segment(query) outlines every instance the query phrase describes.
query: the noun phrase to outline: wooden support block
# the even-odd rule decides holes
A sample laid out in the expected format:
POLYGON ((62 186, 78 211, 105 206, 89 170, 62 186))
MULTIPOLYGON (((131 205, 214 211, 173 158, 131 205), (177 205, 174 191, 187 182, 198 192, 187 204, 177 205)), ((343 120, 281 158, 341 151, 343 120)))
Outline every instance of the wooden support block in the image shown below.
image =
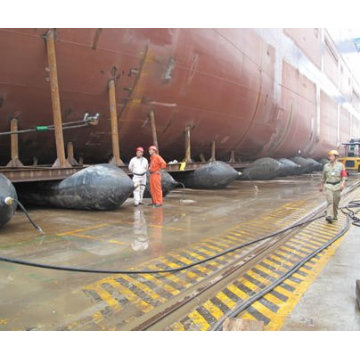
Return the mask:
POLYGON ((67 145, 67 156, 68 154, 67 160, 70 164, 74 166, 74 165, 78 165, 78 163, 74 157, 73 143, 72 142, 68 142, 67 145))
POLYGON ((60 100, 57 69, 55 46, 55 33, 54 29, 50 29, 47 34, 46 39, 48 59, 49 68, 51 95, 53 114, 53 118, 55 138, 56 143, 57 159, 53 165, 53 167, 71 167, 71 165, 66 161, 65 154, 63 133, 60 100))
POLYGON ((112 143, 113 157, 110 161, 110 163, 118 166, 125 165, 121 159, 120 154, 119 137, 118 126, 118 121, 116 103, 116 99, 115 82, 114 80, 110 80, 108 85, 109 99, 110 113, 111 129, 112 143))
POLYGON ((210 161, 216 161, 216 142, 214 139, 211 144, 211 156, 210 161))
POLYGON ((149 113, 149 115, 151 126, 152 131, 153 145, 155 145, 160 152, 157 138, 157 133, 155 119, 155 115, 153 110, 152 109, 149 113))
POLYGON ((18 131, 18 123, 16 118, 11 119, 10 129, 12 133, 13 131, 13 134, 11 134, 11 159, 7 165, 7 167, 21 167, 25 166, 22 163, 19 159, 18 135, 16 132, 18 131))
POLYGON ((185 157, 184 161, 187 163, 192 163, 191 154, 191 148, 190 133, 191 131, 190 126, 187 126, 185 129, 185 157))

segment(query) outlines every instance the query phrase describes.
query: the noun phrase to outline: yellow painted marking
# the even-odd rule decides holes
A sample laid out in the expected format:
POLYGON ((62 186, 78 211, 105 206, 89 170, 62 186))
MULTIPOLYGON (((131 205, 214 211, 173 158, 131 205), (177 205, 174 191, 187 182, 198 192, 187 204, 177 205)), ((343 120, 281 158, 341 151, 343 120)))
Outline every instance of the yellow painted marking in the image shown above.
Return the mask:
POLYGON ((255 301, 251 306, 265 316, 269 319, 271 320, 275 314, 273 311, 272 311, 267 307, 258 301, 255 301))
POLYGON ((160 280, 154 276, 150 274, 141 274, 138 276, 140 276, 153 283, 157 286, 164 289, 165 290, 174 296, 181 292, 179 290, 164 282, 160 280))
MULTIPOLYGON (((192 256, 197 259, 200 260, 206 259, 205 258, 205 257, 201 255, 196 253, 189 250, 185 250, 185 252, 191 256, 192 256)), ((222 265, 214 260, 211 261, 208 261, 207 263, 212 266, 217 267, 221 266, 222 265)))
MULTIPOLYGON (((280 330, 289 314, 291 313, 301 298, 313 282, 321 272, 324 267, 340 245, 345 237, 343 236, 333 243, 329 248, 323 252, 323 256, 321 258, 314 266, 308 276, 302 283, 298 284, 294 292, 290 295, 288 300, 285 302, 283 304, 265 328, 267 330, 280 330)), ((278 291, 279 287, 273 289, 278 291)))
POLYGON ((177 322, 173 324, 172 323, 171 327, 173 331, 185 331, 185 329, 184 325, 179 322, 177 322))
MULTIPOLYGON (((265 285, 267 285, 272 281, 269 279, 265 278, 262 276, 256 273, 251 270, 250 269, 247 273, 253 278, 258 281, 265 285)), ((277 276, 278 278, 278 275, 277 276)))
POLYGON ((150 304, 144 300, 139 297, 129 289, 113 279, 108 278, 105 282, 109 283, 110 284, 115 288, 120 291, 120 293, 124 295, 127 299, 137 307, 144 312, 147 312, 154 309, 153 305, 150 304))
POLYGON ((303 245, 315 250, 319 248, 321 246, 313 244, 309 241, 305 240, 305 241, 301 239, 295 237, 288 241, 289 243, 294 245, 295 246, 303 245))
MULTIPOLYGON (((277 255, 283 256, 285 261, 286 260, 289 261, 291 264, 291 266, 294 266, 295 260, 296 262, 298 261, 296 257, 296 259, 293 258, 295 257, 291 255, 296 255, 296 252, 294 251, 290 252, 287 250, 281 250, 281 248, 278 249, 277 248, 274 254, 277 255)), ((302 254, 298 254, 298 255, 301 259, 303 256, 302 254)))
POLYGON ((289 254, 287 254, 285 255, 284 253, 280 252, 280 254, 278 254, 282 256, 277 256, 276 253, 272 254, 267 258, 270 262, 272 258, 282 263, 283 264, 291 267, 295 264, 290 261, 289 260, 289 254))
POLYGON ((210 325, 200 313, 197 313, 199 312, 195 310, 188 315, 188 316, 194 323, 194 324, 198 325, 198 326, 201 331, 205 331, 209 329, 210 327, 210 325))
POLYGON ((237 303, 235 302, 231 299, 224 293, 221 290, 216 296, 218 299, 230 309, 234 308, 235 307, 237 303))
MULTIPOLYGON (((173 253, 172 252, 171 256, 177 259, 187 265, 193 263, 193 261, 186 258, 180 255, 173 253)), ((211 272, 212 271, 202 265, 198 265, 197 264, 196 269, 199 270, 205 274, 209 275, 211 272)))
MULTIPOLYGON (((288 269, 284 266, 278 264, 272 261, 268 258, 264 258, 266 259, 262 259, 262 263, 263 262, 268 265, 273 267, 277 270, 282 272, 286 272, 288 269)), ((264 267, 260 264, 257 265, 262 267, 264 267)), ((273 271, 271 270, 267 270, 270 271, 273 273, 273 271)), ((279 276, 278 274, 277 276, 279 276)))
POLYGON ((98 311, 92 315, 92 317, 93 321, 97 324, 103 320, 104 318, 101 312, 99 311, 98 311))
POLYGON ((228 291, 229 290, 237 296, 242 300, 243 300, 248 297, 248 294, 247 294, 235 286, 236 285, 231 284, 227 286, 228 291))
POLYGON ((258 321, 258 319, 250 313, 249 312, 245 312, 243 313, 239 316, 243 319, 254 320, 258 321))
POLYGON ((283 244, 280 248, 280 250, 285 249, 285 251, 296 254, 301 255, 299 256, 304 257, 311 253, 309 252, 311 251, 307 251, 300 248, 295 250, 289 247, 285 244, 283 244))
MULTIPOLYGON (((183 274, 190 278, 196 279, 198 280, 203 278, 203 277, 189 270, 186 270, 183 274)), ((164 259, 161 259, 164 264, 172 268, 179 268, 180 266, 170 261, 169 262, 166 258, 162 258, 164 259)))
POLYGON ((215 305, 209 300, 203 304, 203 306, 212 316, 218 320, 225 314, 215 305))
POLYGON ((113 243, 121 245, 127 245, 127 243, 125 242, 114 239, 112 239, 108 240, 109 243, 113 243))
POLYGON ((102 223, 104 224, 100 224, 87 227, 74 230, 66 232, 56 234, 58 235, 56 236, 64 236, 69 235, 80 232, 90 230, 97 229, 106 226, 110 225, 106 223, 102 223))
POLYGON ((202 244, 204 245, 202 246, 207 246, 207 247, 212 249, 216 251, 217 252, 223 251, 227 249, 229 247, 225 246, 219 247, 222 245, 217 242, 213 240, 209 240, 205 242, 207 243, 202 244))
MULTIPOLYGON (((192 285, 191 284, 190 282, 187 282, 181 278, 171 273, 163 273, 162 276, 180 285, 182 287, 187 288, 192 285)), ((149 269, 156 270, 161 270, 160 268, 155 266, 156 265, 151 265, 153 266, 149 266, 149 269)))
POLYGON ((100 284, 98 284, 98 286, 92 288, 92 290, 96 292, 101 298, 104 302, 105 302, 116 312, 122 310, 122 307, 117 300, 113 298, 111 294, 106 291, 106 290, 102 288, 100 284))
MULTIPOLYGON (((227 238, 229 238, 233 240, 238 240, 238 238, 234 236, 230 235, 227 235, 227 238)), ((222 237, 221 239, 223 239, 222 237)))
MULTIPOLYGON (((281 275, 278 274, 272 270, 265 267, 259 263, 260 264, 257 264, 255 268, 259 269, 260 270, 266 274, 276 279, 277 278, 281 276, 281 275)), ((281 269, 276 269, 279 270, 281 269)))
POLYGON ((122 275, 122 278, 126 280, 131 284, 135 286, 140 289, 150 297, 155 300, 157 300, 163 303, 167 301, 168 300, 158 294, 148 286, 133 278, 127 275, 122 275))
POLYGON ((0 319, 0 325, 5 325, 9 322, 8 321, 7 319, 0 319))
POLYGON ((324 243, 324 242, 330 240, 328 239, 332 238, 327 235, 323 235, 320 233, 316 233, 314 229, 314 232, 310 232, 312 233, 305 231, 301 234, 308 235, 309 235, 309 238, 315 241, 321 242, 324 243))
POLYGON ((269 293, 265 295, 264 298, 274 304, 278 306, 280 306, 284 303, 283 300, 281 300, 272 294, 270 293, 269 293))

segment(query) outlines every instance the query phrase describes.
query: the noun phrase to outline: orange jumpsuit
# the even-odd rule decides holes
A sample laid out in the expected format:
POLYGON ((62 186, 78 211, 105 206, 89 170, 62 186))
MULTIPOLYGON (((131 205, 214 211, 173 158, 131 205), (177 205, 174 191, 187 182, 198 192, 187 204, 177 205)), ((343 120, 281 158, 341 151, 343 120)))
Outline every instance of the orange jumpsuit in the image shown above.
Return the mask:
POLYGON ((150 173, 150 190, 152 198, 152 203, 158 205, 162 205, 163 200, 162 199, 161 173, 160 170, 166 168, 166 163, 163 158, 159 155, 157 154, 153 154, 150 159, 150 168, 149 166, 150 173))

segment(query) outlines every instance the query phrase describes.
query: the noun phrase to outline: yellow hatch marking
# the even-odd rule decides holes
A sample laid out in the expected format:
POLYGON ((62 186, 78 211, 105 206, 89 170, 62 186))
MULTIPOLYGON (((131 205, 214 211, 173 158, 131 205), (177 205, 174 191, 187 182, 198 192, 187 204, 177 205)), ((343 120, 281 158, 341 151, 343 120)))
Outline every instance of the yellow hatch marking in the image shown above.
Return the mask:
POLYGON ((218 320, 225 314, 215 305, 209 300, 203 304, 203 306, 204 308, 209 311, 209 313, 213 316, 218 320))
POLYGON ((107 279, 106 282, 107 282, 117 289, 124 295, 125 295, 127 299, 141 310, 144 312, 147 312, 154 309, 153 305, 150 304, 139 297, 129 289, 116 281, 112 279, 107 279))
POLYGON ((188 316, 194 323, 200 327, 200 330, 207 331, 210 326, 210 325, 198 311, 194 310, 196 311, 191 312, 188 316))
POLYGON ((235 302, 231 299, 224 293, 221 290, 216 296, 218 299, 230 309, 234 308, 236 306, 236 302, 235 302))

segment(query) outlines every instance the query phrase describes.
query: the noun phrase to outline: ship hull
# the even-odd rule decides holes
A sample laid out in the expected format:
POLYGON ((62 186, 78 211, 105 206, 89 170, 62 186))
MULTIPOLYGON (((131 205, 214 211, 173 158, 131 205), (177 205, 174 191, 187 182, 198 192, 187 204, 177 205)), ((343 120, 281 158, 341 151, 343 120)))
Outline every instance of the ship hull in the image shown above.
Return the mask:
MULTIPOLYGON (((344 63, 340 72, 340 56, 336 68, 326 51, 331 40, 321 30, 313 29, 56 29, 56 50, 61 106, 63 122, 81 119, 86 112, 101 114, 99 125, 63 131, 65 142, 73 142, 76 157, 83 156, 85 163, 97 163, 109 160, 112 155, 110 117, 107 85, 109 80, 115 78, 121 156, 126 162, 132 157, 136 146, 149 146, 152 142, 151 127, 148 118, 149 111, 154 110, 159 146, 162 154, 168 160, 184 158, 184 129, 191 126, 191 147, 193 159, 202 153, 210 158, 210 144, 215 139, 217 159, 228 159, 232 150, 241 160, 253 160, 262 156, 287 157, 298 155, 318 158, 326 156, 328 148, 337 148, 341 142, 360 135, 356 84, 344 63)), ((0 131, 9 131, 11 118, 17 117, 20 129, 52 124, 52 114, 46 44, 43 36, 47 29, 1 29, 0 34, 0 46, 2 53, 0 60, 0 131)), ((54 133, 46 132, 19 135, 20 158, 24 164, 31 164, 34 156, 42 163, 52 163, 56 157, 54 133)), ((10 138, 2 136, 0 144, 0 161, 5 165, 10 159, 10 138)))

